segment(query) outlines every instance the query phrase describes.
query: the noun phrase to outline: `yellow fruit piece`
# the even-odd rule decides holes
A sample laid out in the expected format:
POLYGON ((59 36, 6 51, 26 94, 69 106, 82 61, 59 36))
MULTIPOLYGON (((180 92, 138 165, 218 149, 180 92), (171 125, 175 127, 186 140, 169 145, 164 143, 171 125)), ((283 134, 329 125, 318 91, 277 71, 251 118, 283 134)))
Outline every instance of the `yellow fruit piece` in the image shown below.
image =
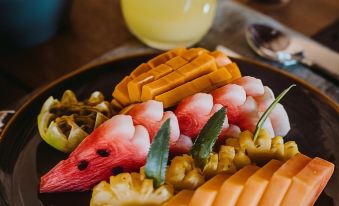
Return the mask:
POLYGON ((292 181, 292 178, 300 172, 311 160, 311 158, 301 154, 297 154, 282 165, 273 175, 268 186, 263 195, 259 203, 260 206, 279 206, 285 195, 292 181))
POLYGON ((174 70, 175 70, 183 66, 189 62, 187 61, 183 58, 179 56, 178 56, 176 57, 175 57, 167 61, 165 64, 172 68, 174 70))
POLYGON ((150 70, 151 70, 151 68, 147 63, 144 63, 140 64, 137 68, 132 71, 130 75, 132 79, 134 79, 141 75, 141 74, 145 73, 150 70))
POLYGON ((211 206, 220 188, 224 181, 228 179, 231 175, 226 173, 220 173, 208 181, 198 188, 197 188, 188 205, 191 206, 211 206))
POLYGON ((115 111, 119 111, 124 107, 120 104, 122 103, 120 103, 115 99, 114 98, 111 102, 112 107, 115 111))
POLYGON ((133 79, 128 76, 126 76, 115 88, 114 92, 113 93, 113 97, 117 100, 124 106, 129 104, 130 102, 127 86, 127 84, 133 79))
POLYGON ((150 74, 154 76, 154 80, 158 79, 168 74, 173 71, 173 69, 167 65, 166 64, 162 64, 153 69, 148 72, 150 74))
POLYGON ((203 55, 201 54, 209 52, 205 49, 201 48, 192 48, 183 52, 182 53, 180 56, 181 56, 188 61, 190 61, 198 56, 203 55))
POLYGON ((229 178, 224 182, 222 184, 216 197, 214 203, 213 201, 213 206, 231 206, 235 205, 241 193, 248 178, 254 174, 259 168, 259 167, 252 165, 248 165, 240 170, 229 178))
POLYGON ((185 77, 179 74, 179 73, 175 71, 161 78, 143 86, 142 88, 141 101, 145 101, 153 99, 156 96, 172 89, 184 83, 185 81, 185 77))
POLYGON ((141 90, 142 86, 154 80, 154 76, 148 73, 144 73, 142 74, 127 84, 128 92, 131 103, 140 102, 141 92, 141 90))
POLYGON ((236 63, 233 63, 229 64, 225 65, 225 66, 231 74, 232 76, 231 82, 239 78, 241 78, 242 75, 241 74, 240 70, 237 65, 236 63))
POLYGON ((175 105, 185 98, 199 92, 206 92, 213 89, 209 89, 211 88, 222 86, 226 84, 230 81, 231 77, 229 71, 224 68, 222 68, 215 71, 197 78, 191 81, 177 87, 171 90, 166 92, 159 95, 154 98, 155 100, 163 102, 165 108, 167 108, 175 105))
POLYGON ((236 205, 241 206, 253 206, 257 205, 265 190, 271 178, 275 171, 279 169, 279 168, 282 164, 283 163, 277 160, 271 160, 270 162, 265 165, 257 171, 250 177, 248 179, 246 182, 242 192, 236 204, 236 205))
POLYGON ((181 191, 173 197, 167 202, 162 206, 188 206, 189 203, 192 196, 193 196, 194 192, 193 190, 183 190, 181 191))
POLYGON ((91 197, 90 206, 124 206, 128 205, 139 206, 146 206, 144 205, 153 206, 160 206, 172 197, 173 193, 173 188, 168 185, 163 185, 155 189, 153 186, 153 180, 145 178, 144 174, 134 173, 122 173, 118 175, 110 177, 110 182, 103 181, 93 188, 92 199, 91 197))

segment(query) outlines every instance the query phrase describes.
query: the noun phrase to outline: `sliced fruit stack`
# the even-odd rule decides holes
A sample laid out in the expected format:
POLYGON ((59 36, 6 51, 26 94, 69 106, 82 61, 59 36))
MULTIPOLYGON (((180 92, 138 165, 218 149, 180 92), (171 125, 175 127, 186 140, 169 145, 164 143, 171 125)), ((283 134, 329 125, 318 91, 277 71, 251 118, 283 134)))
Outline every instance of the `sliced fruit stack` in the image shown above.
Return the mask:
POLYGON ((195 48, 189 49, 182 48, 172 50, 160 55, 137 67, 130 75, 126 77, 114 88, 112 104, 116 110, 120 110, 128 105, 153 99, 159 101, 163 102, 165 109, 175 105, 184 98, 199 92, 207 92, 231 82, 241 77, 240 71, 236 64, 232 62, 226 55, 219 51, 210 52, 201 48, 195 48))
POLYGON ((253 165, 248 165, 232 175, 225 173, 219 174, 208 181, 194 191, 183 190, 167 202, 164 206, 215 206, 242 205, 246 206, 265 205, 269 206, 280 205, 284 205, 288 206, 293 205, 313 205, 331 176, 334 170, 334 165, 328 161, 318 158, 312 159, 302 154, 298 154, 284 163, 278 160, 272 160, 261 168, 253 165))

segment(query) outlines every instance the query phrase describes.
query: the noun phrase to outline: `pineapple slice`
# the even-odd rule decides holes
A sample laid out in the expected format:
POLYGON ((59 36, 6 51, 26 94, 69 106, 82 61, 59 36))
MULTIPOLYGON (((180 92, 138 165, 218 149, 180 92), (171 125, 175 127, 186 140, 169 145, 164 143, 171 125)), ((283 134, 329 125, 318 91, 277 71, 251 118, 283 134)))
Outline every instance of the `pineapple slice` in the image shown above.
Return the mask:
POLYGON ((142 169, 140 173, 122 173, 115 176, 110 176, 110 183, 103 181, 93 188, 92 198, 91 199, 90 206, 155 206, 161 205, 173 196, 173 188, 169 185, 163 185, 156 189, 154 189, 153 184, 153 180, 145 178, 142 169))
POLYGON ((195 166, 192 156, 184 154, 183 156, 177 156, 172 160, 170 165, 167 171, 166 178, 166 183, 174 186, 175 190, 190 189, 192 190, 203 184, 205 181, 204 177, 200 169, 195 166))

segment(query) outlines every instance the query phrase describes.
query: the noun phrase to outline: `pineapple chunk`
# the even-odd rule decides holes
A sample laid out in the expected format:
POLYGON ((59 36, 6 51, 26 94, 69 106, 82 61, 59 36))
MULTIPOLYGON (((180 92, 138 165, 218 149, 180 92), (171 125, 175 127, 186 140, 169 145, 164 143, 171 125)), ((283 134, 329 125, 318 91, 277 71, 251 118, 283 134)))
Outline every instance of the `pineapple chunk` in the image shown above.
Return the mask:
POLYGON ((153 180, 145 178, 145 176, 142 172, 140 173, 122 173, 115 176, 110 176, 110 183, 103 181, 93 188, 92 199, 91 197, 90 206, 133 206, 156 206, 161 205, 171 198, 173 195, 173 188, 168 185, 163 185, 156 189, 153 186, 153 180))

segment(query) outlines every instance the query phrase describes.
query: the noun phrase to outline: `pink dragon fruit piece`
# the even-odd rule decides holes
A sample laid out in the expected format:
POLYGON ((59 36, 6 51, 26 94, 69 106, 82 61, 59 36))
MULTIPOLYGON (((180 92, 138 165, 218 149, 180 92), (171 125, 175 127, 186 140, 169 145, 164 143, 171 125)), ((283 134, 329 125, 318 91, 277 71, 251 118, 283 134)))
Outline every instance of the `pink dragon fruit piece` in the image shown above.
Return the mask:
POLYGON ((145 164, 147 155, 150 145, 149 134, 145 127, 140 125, 134 126, 131 116, 123 115, 116 115, 102 124, 83 140, 80 144, 70 155, 66 160, 61 161, 45 175, 41 177, 40 188, 40 192, 45 193, 54 192, 77 191, 82 191, 91 189, 94 185, 103 180, 107 180, 115 171, 135 171, 145 164))
POLYGON ((243 87, 246 92, 246 95, 255 97, 256 96, 260 96, 264 94, 264 87, 261 80, 250 76, 244 76, 234 81, 233 83, 239 85, 243 87))
POLYGON ((229 126, 221 135, 225 137, 226 138, 239 138, 241 133, 241 130, 238 126, 231 124, 229 126))
MULTIPOLYGON (((181 133, 187 136, 194 138, 197 136, 202 128, 206 123, 211 116, 223 106, 220 104, 213 104, 213 99, 212 95, 204 93, 198 93, 189 97, 180 102, 175 111, 176 116, 177 116, 181 133)), ((226 119, 224 123, 223 128, 224 129, 228 128, 228 120, 226 119)))
POLYGON ((179 127, 178 120, 174 113, 172 111, 168 111, 164 112, 163 103, 158 101, 152 100, 147 101, 136 105, 127 113, 132 116, 135 125, 143 125, 148 130, 150 137, 151 142, 156 133, 164 122, 168 119, 170 119, 170 142, 171 148, 175 144, 179 137, 180 133, 179 127))
MULTIPOLYGON (((242 106, 239 107, 240 112, 239 117, 236 122, 236 124, 240 127, 242 131, 247 130, 254 132, 257 124, 260 118, 262 113, 259 112, 258 104, 257 103, 252 96, 248 96, 245 102, 242 106)), ((269 133, 272 138, 275 134, 273 129, 272 126, 270 118, 267 118, 263 126, 269 133)))
MULTIPOLYGON (((287 134, 290 129, 290 124, 288 116, 286 111, 283 106, 279 103, 278 103, 273 110, 269 117, 271 121, 273 130, 275 135, 284 136, 287 134)), ((259 111, 262 112, 266 111, 269 106, 271 105, 275 98, 273 93, 271 89, 266 86, 264 87, 265 91, 264 95, 255 97, 255 99, 257 102, 259 106, 259 111)), ((267 127, 270 128, 270 126, 267 127)))
POLYGON ((178 156, 183 154, 187 154, 191 149, 193 144, 192 139, 191 137, 181 134, 179 137, 179 138, 175 144, 171 149, 170 152, 172 156, 178 156))
POLYGON ((272 112, 269 117, 270 117, 272 124, 273 129, 275 134, 279 136, 286 136, 289 131, 291 127, 290 128, 290 123, 288 115, 286 111, 283 106, 279 102, 272 111, 272 112))
POLYGON ((239 106, 244 104, 246 100, 246 94, 245 90, 241 86, 234 84, 228 84, 211 92, 212 96, 213 96, 213 100, 215 104, 220 104, 227 108, 227 115, 229 123, 234 123, 238 117, 239 113, 239 109, 238 108, 239 106))

